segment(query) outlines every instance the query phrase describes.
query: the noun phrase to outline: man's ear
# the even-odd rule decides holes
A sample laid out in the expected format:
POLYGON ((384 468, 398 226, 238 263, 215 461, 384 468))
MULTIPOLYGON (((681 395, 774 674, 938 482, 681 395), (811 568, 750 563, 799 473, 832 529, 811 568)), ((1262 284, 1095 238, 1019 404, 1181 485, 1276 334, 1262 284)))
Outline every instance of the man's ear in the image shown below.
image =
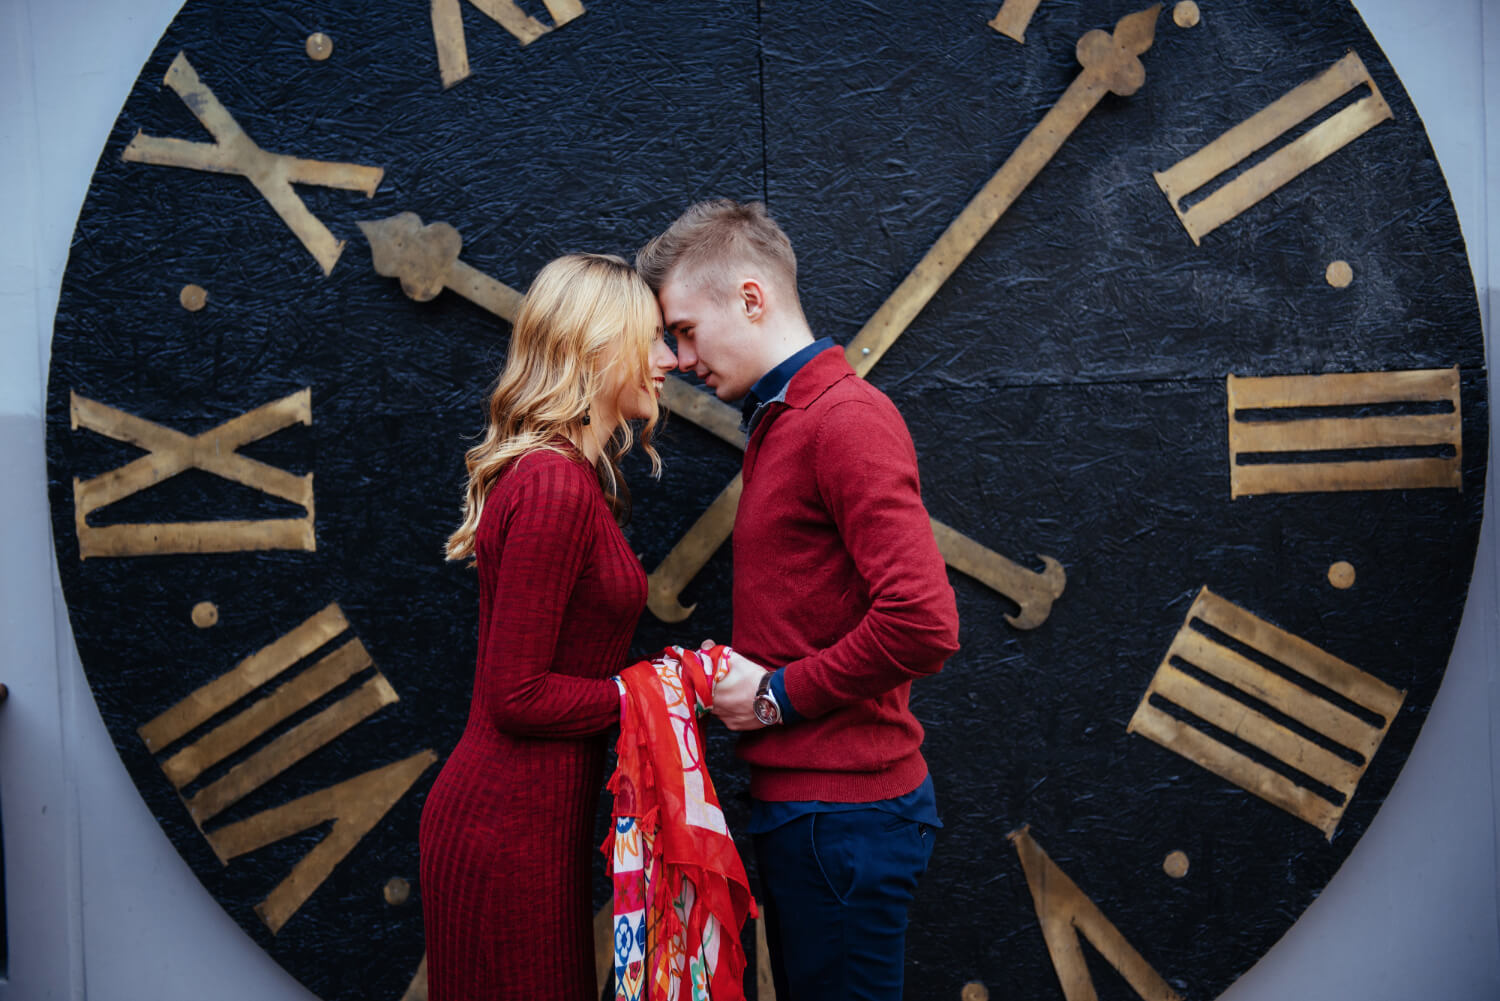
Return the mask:
POLYGON ((759 281, 754 278, 744 278, 739 287, 739 296, 742 308, 747 319, 753 322, 757 322, 764 316, 766 305, 765 291, 759 281))

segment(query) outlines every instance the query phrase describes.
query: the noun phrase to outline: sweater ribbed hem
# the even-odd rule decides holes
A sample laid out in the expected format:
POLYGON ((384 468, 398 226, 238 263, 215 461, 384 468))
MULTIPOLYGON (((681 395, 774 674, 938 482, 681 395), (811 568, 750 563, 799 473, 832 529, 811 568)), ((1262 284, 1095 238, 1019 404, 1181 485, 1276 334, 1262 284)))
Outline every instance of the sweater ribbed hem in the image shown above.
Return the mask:
POLYGON ((928 769, 924 758, 918 750, 877 772, 824 771, 809 769, 794 770, 752 766, 750 792, 753 798, 768 802, 815 801, 842 803, 873 802, 905 795, 916 789, 927 777, 928 769))

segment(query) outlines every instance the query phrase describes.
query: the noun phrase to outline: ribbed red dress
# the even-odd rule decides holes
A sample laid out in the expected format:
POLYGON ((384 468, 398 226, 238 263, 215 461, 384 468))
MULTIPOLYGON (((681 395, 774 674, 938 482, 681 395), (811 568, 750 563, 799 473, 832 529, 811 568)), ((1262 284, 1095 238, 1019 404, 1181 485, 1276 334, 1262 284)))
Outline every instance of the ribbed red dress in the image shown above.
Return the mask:
POLYGON ((541 451, 526 455, 504 471, 487 498, 475 538, 480 604, 476 676, 467 727, 426 798, 420 826, 420 874, 431 1001, 506 999, 583 1001, 597 998, 591 933, 590 866, 595 855, 593 820, 603 780, 604 732, 619 721, 619 691, 609 676, 621 670, 646 596, 646 576, 613 518, 593 471, 580 456, 541 451))

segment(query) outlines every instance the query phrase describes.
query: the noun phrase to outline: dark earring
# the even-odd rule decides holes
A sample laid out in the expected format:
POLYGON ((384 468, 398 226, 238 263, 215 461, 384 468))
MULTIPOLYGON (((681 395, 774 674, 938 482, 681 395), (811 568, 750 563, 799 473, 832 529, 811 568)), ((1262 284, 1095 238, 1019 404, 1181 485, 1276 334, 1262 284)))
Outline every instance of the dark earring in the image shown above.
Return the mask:
POLYGON ((591 417, 589 413, 584 413, 582 420, 582 425, 589 425, 591 422, 591 417))

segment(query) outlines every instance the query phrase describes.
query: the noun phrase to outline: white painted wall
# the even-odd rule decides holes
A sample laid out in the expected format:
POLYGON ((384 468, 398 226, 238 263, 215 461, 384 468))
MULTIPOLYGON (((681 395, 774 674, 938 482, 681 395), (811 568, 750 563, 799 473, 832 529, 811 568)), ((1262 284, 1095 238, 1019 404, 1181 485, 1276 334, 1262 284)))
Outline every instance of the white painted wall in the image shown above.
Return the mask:
MULTIPOLYGON (((311 1001, 312 996, 251 943, 200 886, 147 812, 114 752, 77 661, 57 580, 45 494, 42 412, 51 327, 71 233, 97 157, 122 101, 180 0, 0 0, 0 191, 5 191, 5 238, 0 241, 0 677, 12 694, 0 711, 0 801, 3 805, 11 977, 0 985, 0 1001, 89 998, 98 1001, 311 1001)), ((1489 508, 1470 600, 1446 680, 1408 764, 1375 822, 1325 892, 1280 944, 1224 995, 1223 1001, 1481 1001, 1500 998, 1500 923, 1497 919, 1497 722, 1500 718, 1500 605, 1492 471, 1489 508)), ((1493 210, 1488 197, 1500 181, 1500 0, 1358 0, 1357 5, 1398 71, 1427 125, 1458 207, 1486 320, 1495 315, 1500 280, 1500 195, 1493 210)), ((1495 358, 1495 334, 1487 321, 1489 358, 1495 358)))

